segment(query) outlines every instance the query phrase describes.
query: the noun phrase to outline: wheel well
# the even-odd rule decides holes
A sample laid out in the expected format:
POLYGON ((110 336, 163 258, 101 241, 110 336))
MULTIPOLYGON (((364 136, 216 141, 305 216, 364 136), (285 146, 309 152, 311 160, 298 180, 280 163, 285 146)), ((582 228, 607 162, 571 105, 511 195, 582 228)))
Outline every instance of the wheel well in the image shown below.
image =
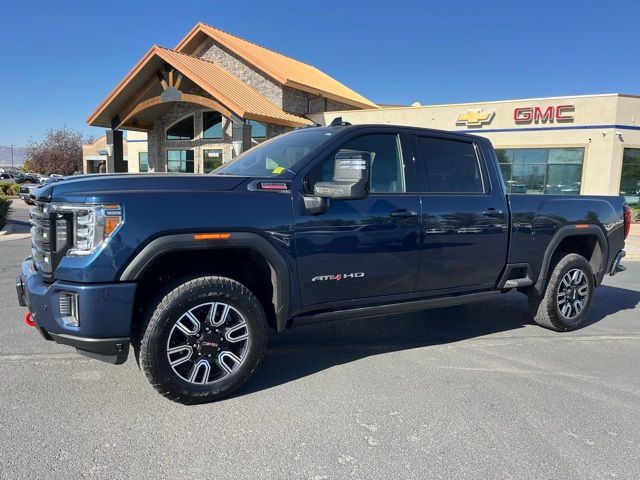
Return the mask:
POLYGON ((156 258, 136 279, 138 285, 135 304, 136 317, 133 328, 136 332, 138 320, 150 314, 147 309, 152 308, 169 289, 183 279, 203 275, 223 276, 238 281, 254 293, 264 308, 270 327, 276 329, 275 308, 275 292, 277 281, 275 273, 264 257, 256 251, 249 248, 225 248, 205 250, 181 250, 168 252, 156 258))
POLYGON ((590 264, 594 273, 600 271, 602 264, 603 253, 600 243, 595 235, 578 235, 574 236, 569 236, 563 239, 557 247, 554 253, 554 255, 559 252, 579 254, 589 261, 590 264))

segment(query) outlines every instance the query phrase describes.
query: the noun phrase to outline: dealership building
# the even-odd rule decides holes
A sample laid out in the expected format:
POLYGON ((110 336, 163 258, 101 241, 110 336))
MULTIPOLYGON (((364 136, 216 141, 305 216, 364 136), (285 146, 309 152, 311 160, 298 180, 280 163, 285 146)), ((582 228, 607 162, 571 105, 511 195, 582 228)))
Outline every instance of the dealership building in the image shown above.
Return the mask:
POLYGON ((255 144, 295 128, 315 123, 326 125, 337 117, 354 124, 368 123, 406 125, 472 133, 489 138, 495 146, 507 187, 512 193, 625 195, 630 203, 637 203, 640 186, 640 96, 620 94, 589 95, 441 105, 384 106, 376 104, 314 67, 199 22, 173 50, 153 46, 89 117, 89 125, 108 128, 102 161, 106 171, 207 173, 255 144), (130 142, 126 160, 123 147, 128 138, 130 142))

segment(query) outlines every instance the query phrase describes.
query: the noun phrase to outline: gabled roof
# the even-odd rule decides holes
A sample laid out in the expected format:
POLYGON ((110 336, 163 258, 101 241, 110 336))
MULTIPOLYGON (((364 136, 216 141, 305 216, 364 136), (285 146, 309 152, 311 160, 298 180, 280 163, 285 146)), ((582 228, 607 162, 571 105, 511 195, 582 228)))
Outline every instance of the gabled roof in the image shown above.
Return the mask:
POLYGON ((165 62, 175 69, 209 94, 218 102, 232 112, 241 117, 271 123, 293 126, 308 125, 314 123, 304 117, 284 111, 227 71, 212 62, 193 57, 157 46, 153 46, 107 97, 89 118, 88 123, 95 126, 110 127, 111 118, 119 115, 128 104, 132 101, 143 84, 153 78, 165 62))
POLYGON ((281 84, 336 100, 360 108, 379 108, 376 104, 362 96, 323 72, 312 66, 222 31, 204 23, 198 23, 178 45, 174 50, 191 55, 202 42, 204 38, 209 37, 246 61, 281 84))

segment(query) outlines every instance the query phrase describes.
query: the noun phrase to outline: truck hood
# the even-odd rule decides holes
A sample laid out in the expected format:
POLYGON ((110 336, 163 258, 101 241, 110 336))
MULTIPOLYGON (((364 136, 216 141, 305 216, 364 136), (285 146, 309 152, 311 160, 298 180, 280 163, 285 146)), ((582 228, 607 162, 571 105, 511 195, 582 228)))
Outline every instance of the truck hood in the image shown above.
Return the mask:
POLYGON ((114 194, 148 193, 153 192, 161 193, 172 192, 206 192, 225 191, 233 189, 245 181, 248 177, 203 174, 146 174, 108 174, 86 175, 75 177, 69 177, 62 181, 47 185, 31 193, 39 199, 50 201, 63 201, 73 196, 76 200, 80 197, 88 198, 114 194))

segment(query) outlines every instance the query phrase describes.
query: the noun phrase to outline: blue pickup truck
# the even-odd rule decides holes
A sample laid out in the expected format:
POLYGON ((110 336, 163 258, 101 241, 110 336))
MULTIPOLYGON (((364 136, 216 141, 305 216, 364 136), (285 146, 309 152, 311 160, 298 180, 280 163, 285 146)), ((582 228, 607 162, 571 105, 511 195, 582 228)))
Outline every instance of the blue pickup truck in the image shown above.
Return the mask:
POLYGON ((25 260, 16 283, 20 305, 29 307, 25 320, 49 340, 74 347, 81 353, 116 364, 126 361, 131 346, 142 370, 158 392, 173 400, 191 404, 221 399, 245 383, 257 368, 265 352, 268 328, 281 332, 294 326, 340 319, 377 316, 484 300, 516 288, 528 296, 532 321, 559 332, 578 328, 584 321, 603 276, 625 270, 620 263, 631 214, 621 197, 507 194, 491 142, 477 136, 424 129, 376 125, 351 125, 338 121, 329 126, 298 129, 260 144, 208 175, 164 174, 87 176, 45 186, 32 193, 32 256, 25 260))

